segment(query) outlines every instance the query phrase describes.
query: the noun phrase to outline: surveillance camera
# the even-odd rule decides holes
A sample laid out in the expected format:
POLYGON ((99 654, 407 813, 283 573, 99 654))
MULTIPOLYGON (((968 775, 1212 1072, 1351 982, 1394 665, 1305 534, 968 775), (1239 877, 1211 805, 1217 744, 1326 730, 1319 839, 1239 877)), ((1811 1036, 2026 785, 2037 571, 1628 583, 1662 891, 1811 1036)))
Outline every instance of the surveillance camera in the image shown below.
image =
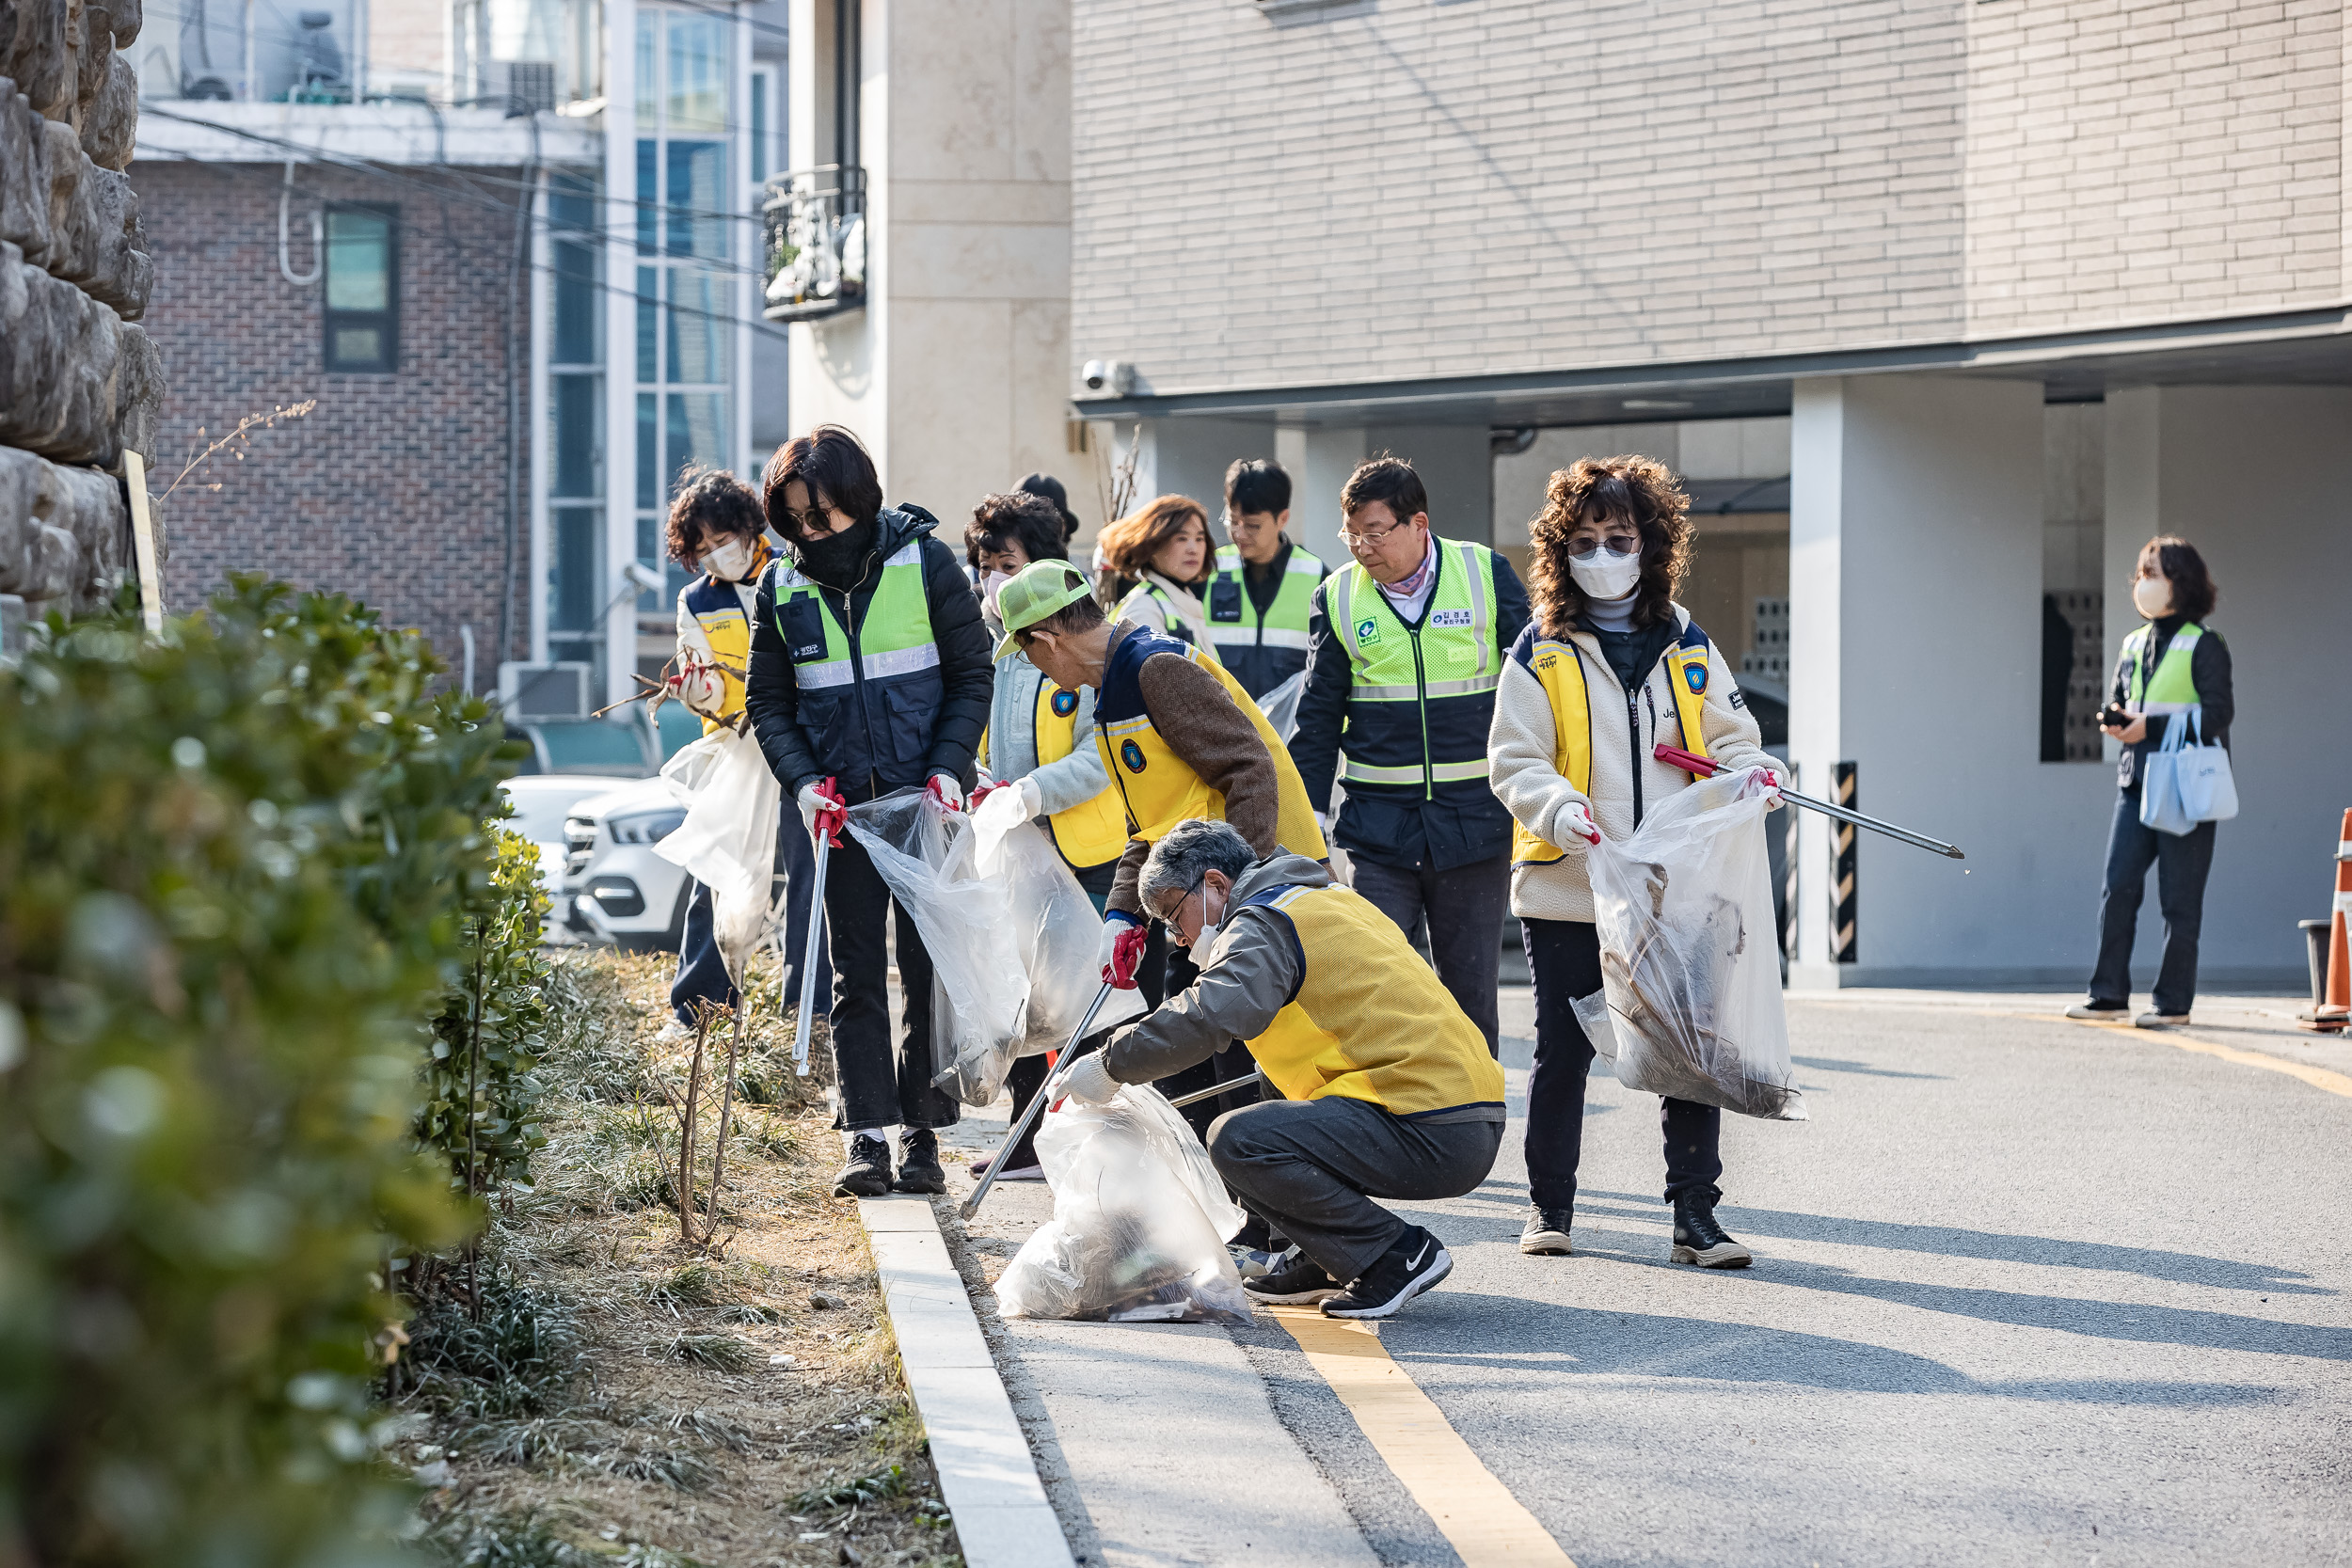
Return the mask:
POLYGON ((1090 392, 1107 392, 1113 396, 1124 396, 1132 390, 1134 379, 1133 366, 1124 361, 1093 359, 1084 365, 1081 374, 1084 385, 1090 392))

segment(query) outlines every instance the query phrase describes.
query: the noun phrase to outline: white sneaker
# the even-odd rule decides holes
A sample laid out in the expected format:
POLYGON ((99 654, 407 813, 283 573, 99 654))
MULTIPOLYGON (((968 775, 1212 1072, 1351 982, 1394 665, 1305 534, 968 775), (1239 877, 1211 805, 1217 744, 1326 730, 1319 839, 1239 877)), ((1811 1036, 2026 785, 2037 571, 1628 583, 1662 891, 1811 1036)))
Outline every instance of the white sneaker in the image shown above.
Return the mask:
POLYGON ((2138 1015, 2133 1021, 2135 1026, 2143 1029, 2158 1029, 2188 1025, 2192 1017, 2186 1013, 2172 1015, 2150 1011, 2138 1015))
POLYGON ((2122 1022, 2129 1012, 2128 1004, 2112 1006, 2102 1006, 2085 1002, 2069 1006, 2063 1015, 2070 1020, 2110 1022, 2122 1022))

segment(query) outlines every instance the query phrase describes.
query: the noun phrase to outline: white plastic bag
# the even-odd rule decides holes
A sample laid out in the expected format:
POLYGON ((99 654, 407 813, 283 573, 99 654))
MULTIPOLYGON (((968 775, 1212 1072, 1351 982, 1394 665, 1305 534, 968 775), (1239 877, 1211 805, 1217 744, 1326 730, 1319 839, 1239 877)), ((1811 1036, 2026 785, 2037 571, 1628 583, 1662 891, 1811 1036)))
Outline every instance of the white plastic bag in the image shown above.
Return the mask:
MULTIPOLYGON (((1617 1080, 1626 1086, 1770 1119, 1806 1120, 1790 1057, 1762 820, 1768 809, 1760 791, 1745 792, 1737 775, 1700 781, 1659 803, 1622 847, 1605 839, 1586 851, 1601 955, 1607 1025, 1586 1029, 1598 1053, 1613 1055, 1617 1080)), ((1594 999, 1575 1005, 1581 1020, 1594 999)))
POLYGON ((1035 1141, 1055 1200, 1055 1217, 1025 1242, 994 1288, 1004 1316, 1122 1322, 1147 1321, 1250 1323, 1252 1309, 1225 1243, 1241 1228, 1245 1215, 1227 1195, 1198 1139, 1162 1094, 1147 1085, 1127 1085, 1104 1106, 1069 1101, 1045 1116, 1035 1141))
POLYGON ((1257 699, 1260 708, 1279 739, 1287 743, 1295 735, 1298 721, 1297 712, 1306 684, 1307 671, 1301 670, 1257 699))
MULTIPOLYGON (((998 834, 976 829, 976 863, 982 876, 1004 884, 1010 921, 1003 936, 1015 944, 1030 983, 1016 1055, 1034 1054, 1065 1047, 1101 989, 1099 949, 1102 917, 1046 832, 1025 820, 998 834)), ((1144 1009, 1138 990, 1114 990, 1095 1017, 1093 1028, 1099 1031, 1139 1016, 1144 1009)), ((967 1104, 990 1104, 1010 1063, 1009 1058, 991 1077, 972 1077, 962 1097, 967 1104)))
POLYGON ((720 729, 682 748, 662 769, 662 775, 687 804, 685 821, 653 847, 656 854, 682 868, 711 890, 714 937, 729 974, 740 981, 745 959, 766 931, 770 917, 781 791, 754 736, 720 729))

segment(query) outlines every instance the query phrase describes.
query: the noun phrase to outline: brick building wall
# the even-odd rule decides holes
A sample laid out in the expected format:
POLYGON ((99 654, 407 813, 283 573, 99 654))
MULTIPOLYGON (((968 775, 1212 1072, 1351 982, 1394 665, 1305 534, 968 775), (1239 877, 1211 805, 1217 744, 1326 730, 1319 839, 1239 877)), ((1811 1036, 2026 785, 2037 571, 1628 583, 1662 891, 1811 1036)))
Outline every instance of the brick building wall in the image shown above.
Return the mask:
POLYGON ((1970 8, 1966 247, 1969 328, 1973 334, 2087 327, 2280 309, 2330 302, 2343 295, 2344 7, 2335 0, 2246 5, 2229 0, 2074 0, 2062 6, 2007 0, 1970 8))
POLYGON ((1550 0, 1293 7, 1269 13, 1240 0, 1073 0, 1073 359, 1130 358, 1148 393, 1393 380, 1949 341, 1970 335, 2208 317, 2320 302, 2343 290, 2344 6, 2334 0, 1673 0, 1565 6, 1550 0))
MULTIPOLYGON (((157 250, 152 331, 173 372, 159 434, 159 491, 200 446, 199 425, 217 437, 245 415, 315 398, 314 413, 254 436, 247 459, 212 464, 217 493, 184 484, 167 504, 173 537, 166 602, 185 610, 235 572, 256 571, 360 598, 398 625, 421 629, 453 673, 462 667, 461 626, 474 628, 478 688, 495 684, 507 521, 509 261, 516 239, 509 170, 474 170, 464 176, 403 168, 396 182, 315 164, 297 166, 290 259, 298 274, 313 267, 308 218, 326 200, 397 205, 398 372, 390 374, 327 374, 324 368, 322 284, 290 284, 278 269, 278 219, 282 166, 202 164, 160 159, 136 163, 132 171, 157 250)), ((529 649, 528 511, 517 515, 510 658, 529 649)), ((513 373, 528 372, 528 270, 513 373)), ((528 495, 528 400, 517 399, 523 494, 528 495)))

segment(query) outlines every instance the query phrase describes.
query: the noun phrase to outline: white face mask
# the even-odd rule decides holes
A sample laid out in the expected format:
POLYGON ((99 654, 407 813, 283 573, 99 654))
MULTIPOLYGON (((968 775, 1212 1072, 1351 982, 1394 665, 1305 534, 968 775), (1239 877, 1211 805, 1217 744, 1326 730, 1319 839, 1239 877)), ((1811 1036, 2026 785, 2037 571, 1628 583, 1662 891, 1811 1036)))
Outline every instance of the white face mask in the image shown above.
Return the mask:
POLYGON ((981 595, 985 604, 993 610, 1001 611, 998 600, 1002 586, 1010 580, 1010 575, 998 571, 990 571, 984 576, 981 585, 981 595))
POLYGON ((700 561, 702 570, 722 580, 739 581, 751 566, 754 557, 753 546, 739 538, 730 538, 726 543, 705 552, 700 561))
POLYGON ((2132 591, 2135 607, 2145 619, 2153 620, 2169 613, 2172 608, 2172 591, 2168 578, 2140 578, 2135 581, 2132 591))
POLYGON ((1597 546, 1589 554, 1569 557, 1572 578, 1580 591, 1591 598, 1613 602, 1634 589, 1638 582, 1642 567, 1641 552, 1620 556, 1597 546))
POLYGON ((1209 919, 1207 910, 1207 892, 1204 887, 1202 907, 1203 920, 1197 935, 1189 944, 1189 951, 1196 954, 1204 954, 1213 946, 1218 936, 1221 922, 1222 909, 1216 919, 1209 919))

